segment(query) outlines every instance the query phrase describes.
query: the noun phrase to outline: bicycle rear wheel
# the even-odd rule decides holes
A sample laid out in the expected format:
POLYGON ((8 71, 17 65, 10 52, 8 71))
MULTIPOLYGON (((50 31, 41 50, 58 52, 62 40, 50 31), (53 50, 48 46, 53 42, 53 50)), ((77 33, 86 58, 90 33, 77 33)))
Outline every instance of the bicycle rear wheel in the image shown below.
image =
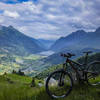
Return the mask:
POLYGON ((100 62, 95 62, 91 64, 90 64, 88 68, 87 79, 87 81, 89 85, 100 85, 100 62))
POLYGON ((53 98, 62 98, 66 96, 71 92, 73 84, 73 81, 70 75, 66 72, 62 70, 57 70, 59 71, 56 71, 50 74, 46 81, 46 91, 50 97, 51 96, 53 98))

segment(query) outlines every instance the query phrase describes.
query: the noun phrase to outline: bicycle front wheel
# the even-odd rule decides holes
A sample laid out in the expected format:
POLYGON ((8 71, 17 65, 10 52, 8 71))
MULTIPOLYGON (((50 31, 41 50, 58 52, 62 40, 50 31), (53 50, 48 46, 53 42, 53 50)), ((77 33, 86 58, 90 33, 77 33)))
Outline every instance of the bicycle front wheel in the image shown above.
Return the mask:
POLYGON ((87 79, 87 81, 89 85, 100 85, 100 62, 95 62, 91 64, 90 64, 88 68, 87 79))
POLYGON ((62 70, 57 70, 59 71, 56 71, 50 74, 46 81, 46 91, 50 97, 51 96, 53 98, 62 98, 66 96, 71 92, 73 84, 73 81, 70 75, 71 74, 69 74, 66 72, 62 70))

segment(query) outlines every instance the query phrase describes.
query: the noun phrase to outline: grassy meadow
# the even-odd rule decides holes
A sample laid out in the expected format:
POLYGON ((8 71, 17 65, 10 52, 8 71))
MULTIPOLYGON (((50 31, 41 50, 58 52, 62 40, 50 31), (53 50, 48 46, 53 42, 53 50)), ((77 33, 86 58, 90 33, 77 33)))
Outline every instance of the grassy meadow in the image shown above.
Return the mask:
MULTIPOLYGON (((44 84, 41 88, 38 84, 39 82, 43 83, 43 80, 37 80, 36 78, 35 82, 35 86, 33 87, 31 87, 31 84, 32 78, 27 76, 21 76, 13 74, 6 74, 8 75, 4 75, 0 76, 0 100, 52 100, 47 94, 45 90, 44 84)), ((68 97, 61 99, 57 99, 59 100, 100 100, 100 86, 90 86, 86 84, 84 85, 75 85, 71 93, 68 97)), ((53 99, 53 100, 57 100, 55 99, 53 99)))

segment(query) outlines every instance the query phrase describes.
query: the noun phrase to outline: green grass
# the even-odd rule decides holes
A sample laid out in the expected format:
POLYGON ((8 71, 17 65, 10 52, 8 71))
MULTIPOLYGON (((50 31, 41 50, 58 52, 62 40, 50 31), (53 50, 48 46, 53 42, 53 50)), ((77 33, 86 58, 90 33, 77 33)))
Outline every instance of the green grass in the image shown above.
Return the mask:
POLYGON ((24 57, 24 59, 29 60, 37 60, 47 57, 45 56, 35 55, 34 53, 34 55, 30 55, 26 57, 24 57))
MULTIPOLYGON (((45 89, 44 85, 43 87, 39 87, 37 84, 40 81, 42 80, 38 80, 36 79, 36 85, 35 87, 31 87, 30 84, 32 80, 32 78, 30 77, 25 76, 21 76, 13 74, 9 74, 1 76, 0 77, 0 100, 52 100, 47 94, 45 90, 45 89), (7 80, 9 77, 10 81, 7 80)), ((68 97, 61 99, 57 99, 59 100, 100 100, 100 86, 90 86, 86 84, 87 85, 75 85, 72 92, 71 93, 68 97)), ((56 100, 56 99, 52 99, 55 100, 56 100)))

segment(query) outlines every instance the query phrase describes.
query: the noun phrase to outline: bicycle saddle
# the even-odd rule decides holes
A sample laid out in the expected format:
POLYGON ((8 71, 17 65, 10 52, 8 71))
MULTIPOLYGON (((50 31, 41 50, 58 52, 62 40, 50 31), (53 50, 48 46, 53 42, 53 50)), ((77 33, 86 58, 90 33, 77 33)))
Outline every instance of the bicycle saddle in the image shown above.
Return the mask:
POLYGON ((73 56, 75 56, 75 54, 69 53, 65 54, 61 54, 61 56, 65 57, 70 58, 73 56))
POLYGON ((86 53, 87 54, 92 53, 92 51, 86 51, 82 53, 86 53))

